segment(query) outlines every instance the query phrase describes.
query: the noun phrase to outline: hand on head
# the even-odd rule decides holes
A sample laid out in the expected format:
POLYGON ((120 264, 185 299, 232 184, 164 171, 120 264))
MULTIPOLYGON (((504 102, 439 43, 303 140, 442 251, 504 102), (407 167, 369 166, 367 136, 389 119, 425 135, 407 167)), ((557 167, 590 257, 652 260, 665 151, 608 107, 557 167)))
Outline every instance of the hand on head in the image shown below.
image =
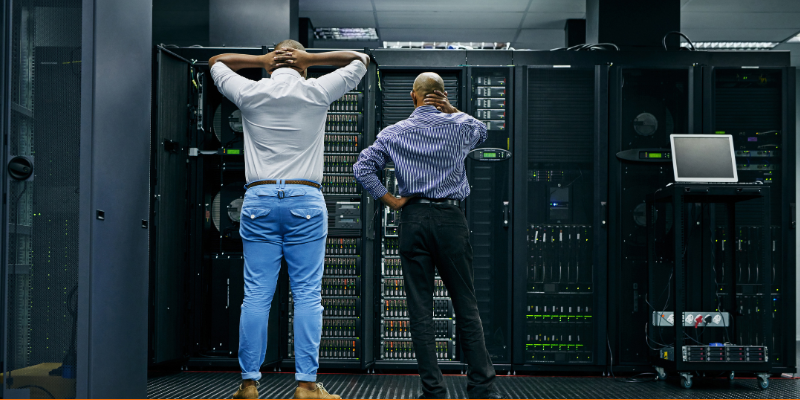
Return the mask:
POLYGON ((272 52, 274 63, 270 72, 277 68, 288 67, 296 70, 302 73, 312 64, 308 53, 303 50, 288 48, 280 48, 272 52))
POLYGON ((435 92, 427 94, 423 100, 423 105, 429 105, 434 106, 438 110, 445 113, 454 113, 459 111, 449 103, 448 97, 448 93, 437 90, 433 90, 435 92))

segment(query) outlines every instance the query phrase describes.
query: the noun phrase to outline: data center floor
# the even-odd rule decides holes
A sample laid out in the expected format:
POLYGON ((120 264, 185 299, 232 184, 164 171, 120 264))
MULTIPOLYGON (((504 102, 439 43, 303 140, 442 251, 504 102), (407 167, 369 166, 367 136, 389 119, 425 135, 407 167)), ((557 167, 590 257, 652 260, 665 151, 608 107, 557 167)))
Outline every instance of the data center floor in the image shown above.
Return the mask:
MULTIPOLYGON (((722 378, 694 379, 694 387, 688 390, 680 387, 678 378, 670 378, 666 382, 624 383, 621 378, 586 377, 518 376, 498 376, 496 387, 510 398, 540 398, 545 399, 564 398, 705 398, 755 399, 762 398, 800 398, 800 379, 771 379, 769 389, 759 390, 755 379, 739 378, 732 382, 722 378)), ((346 374, 320 374, 319 379, 330 393, 340 394, 343 398, 390 399, 416 398, 420 391, 418 375, 346 374)), ((215 372, 184 372, 175 374, 149 378, 148 383, 148 398, 230 398, 238 385, 240 377, 239 373, 215 372)), ((261 398, 290 398, 294 393, 295 383, 293 373, 264 373, 259 391, 261 398)), ((465 388, 467 380, 464 375, 444 375, 450 398, 466 398, 465 388)))

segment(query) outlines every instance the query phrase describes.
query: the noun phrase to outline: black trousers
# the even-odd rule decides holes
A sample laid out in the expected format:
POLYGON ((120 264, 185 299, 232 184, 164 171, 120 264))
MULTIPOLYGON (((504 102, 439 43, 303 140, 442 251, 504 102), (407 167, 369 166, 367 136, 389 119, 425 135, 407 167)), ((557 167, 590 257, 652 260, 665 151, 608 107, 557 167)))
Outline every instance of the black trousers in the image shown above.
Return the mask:
POLYGON ((445 398, 447 393, 435 351, 435 337, 433 317, 434 267, 436 267, 452 300, 456 316, 457 337, 466 358, 468 383, 467 390, 470 398, 486 398, 494 383, 495 371, 486 348, 474 287, 474 275, 472 267, 473 252, 469 240, 469 232, 465 216, 458 207, 452 205, 417 203, 402 208, 399 233, 399 248, 407 296, 411 334, 420 374, 424 397, 445 398))

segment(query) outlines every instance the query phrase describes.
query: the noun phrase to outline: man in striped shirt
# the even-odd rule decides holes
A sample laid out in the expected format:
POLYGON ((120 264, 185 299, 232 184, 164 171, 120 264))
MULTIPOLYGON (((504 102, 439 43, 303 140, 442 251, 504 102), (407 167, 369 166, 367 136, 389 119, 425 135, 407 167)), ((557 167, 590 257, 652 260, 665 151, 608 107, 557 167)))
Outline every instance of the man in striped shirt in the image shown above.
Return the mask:
POLYGON ((395 210, 402 209, 399 233, 399 247, 409 311, 411 333, 423 389, 422 398, 447 398, 447 392, 437 360, 432 304, 436 270, 441 277, 452 300, 456 316, 457 332, 468 366, 468 395, 472 398, 500 398, 493 390, 495 371, 486 348, 473 284, 472 254, 466 218, 457 205, 470 194, 464 163, 468 152, 487 139, 486 125, 450 105, 444 91, 444 82, 438 74, 428 72, 418 75, 410 95, 416 108, 409 118, 383 130, 373 145, 362 151, 354 168, 355 177, 373 197, 395 210), (377 175, 390 160, 394 163, 400 199, 387 192, 377 175))

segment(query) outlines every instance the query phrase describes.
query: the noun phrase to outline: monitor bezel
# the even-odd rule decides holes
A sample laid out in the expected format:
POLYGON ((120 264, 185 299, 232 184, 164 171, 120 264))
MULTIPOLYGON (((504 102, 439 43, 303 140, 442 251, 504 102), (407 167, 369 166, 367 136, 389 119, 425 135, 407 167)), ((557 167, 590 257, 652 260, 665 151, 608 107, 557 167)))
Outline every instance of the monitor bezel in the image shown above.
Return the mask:
POLYGON ((723 135, 719 134, 670 134, 671 153, 672 152, 671 156, 673 167, 673 171, 675 182, 707 182, 712 183, 719 182, 723 183, 728 182, 738 183, 738 172, 736 166, 736 159, 733 144, 732 136, 728 134, 723 135), (727 138, 731 154, 731 159, 733 171, 733 178, 682 178, 678 176, 677 161, 678 157, 675 152, 674 138, 691 137, 695 138, 708 137, 718 138, 723 137, 727 138))

